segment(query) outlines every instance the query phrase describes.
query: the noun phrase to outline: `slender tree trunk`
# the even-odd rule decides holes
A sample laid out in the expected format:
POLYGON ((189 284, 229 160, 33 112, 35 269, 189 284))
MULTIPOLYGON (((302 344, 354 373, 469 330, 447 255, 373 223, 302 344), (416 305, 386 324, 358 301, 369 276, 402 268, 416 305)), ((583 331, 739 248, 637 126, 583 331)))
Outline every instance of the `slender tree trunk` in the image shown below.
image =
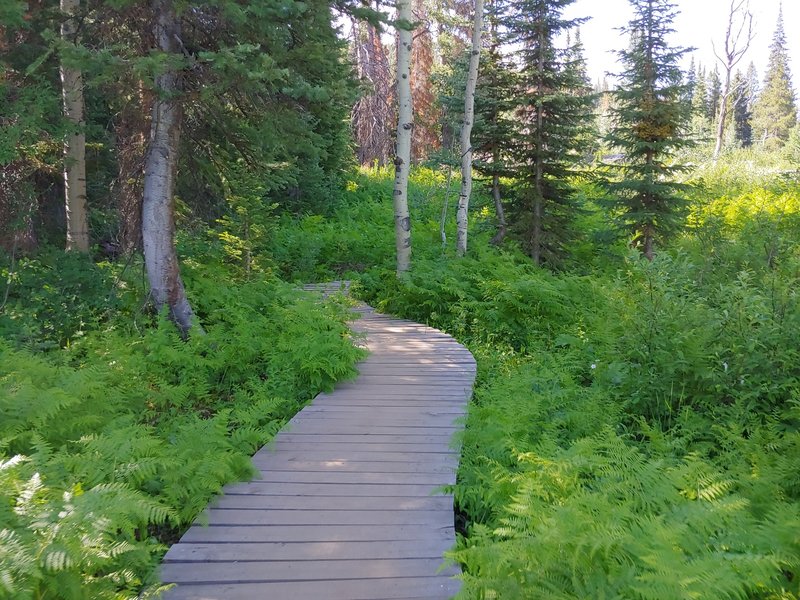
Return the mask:
MULTIPOLYGON (((65 142, 64 183, 65 187, 66 237, 66 250, 88 253, 89 247, 88 219, 86 205, 86 171, 85 148, 83 83, 81 71, 67 66, 62 58, 60 72, 64 113, 70 124, 70 131, 65 142)), ((68 43, 74 42, 77 29, 75 15, 80 7, 80 0, 60 0, 60 11, 67 17, 61 27, 61 37, 68 43)))
MULTIPOLYGON (((178 71, 169 69, 156 77, 152 116, 151 135, 145 163, 144 186, 142 214, 142 231, 146 270, 151 289, 151 296, 157 309, 168 306, 170 316, 185 336, 193 326, 194 316, 186 296, 180 274, 175 246, 174 189, 182 115, 181 107, 176 96, 180 88, 178 71)), ((155 18, 154 37, 159 51, 175 54, 179 53, 180 25, 171 0, 153 0, 152 5, 155 18)))
POLYGON ((644 227, 643 234, 644 238, 641 251, 647 260, 651 262, 654 260, 655 254, 655 250, 654 237, 651 225, 649 225, 644 227))
POLYGON ((732 93, 731 87, 732 71, 746 53, 753 39, 753 16, 749 9, 749 0, 731 0, 729 10, 727 27, 724 42, 724 56, 720 56, 714 47, 715 57, 722 63, 725 70, 725 81, 720 105, 719 120, 717 124, 715 147, 713 155, 714 161, 718 158, 722 150, 728 110, 732 93))
POLYGON ((724 90, 721 98, 719 116, 716 132, 716 139, 713 157, 716 160, 719 156, 721 152, 723 143, 727 116, 730 92, 731 81, 730 72, 727 72, 724 86, 724 90))
MULTIPOLYGON (((543 147, 542 130, 544 122, 541 101, 536 105, 536 153, 534 169, 535 173, 535 184, 533 206, 533 216, 531 243, 531 258, 536 265, 541 265, 542 243, 542 225, 544 193, 543 147)), ((545 41, 544 27, 539 27, 539 35, 538 76, 541 82, 544 76, 545 68, 545 51, 544 47, 545 41)), ((543 94, 544 90, 540 89, 539 96, 543 94)))
POLYGON ((114 189, 120 222, 119 241, 121 254, 128 255, 142 249, 142 220, 143 175, 148 138, 147 134, 151 126, 147 114, 147 107, 152 106, 153 98, 143 90, 144 85, 140 82, 129 82, 140 90, 122 109, 115 129, 118 169, 118 174, 114 189))
POLYGON ((495 208, 498 220, 498 230, 489 242, 493 245, 500 245, 503 241, 507 233, 507 226, 504 209, 501 198, 499 180, 499 175, 494 174, 492 184, 492 194, 495 208))
POLYGON ((483 0, 475 0, 472 39, 472 47, 469 64, 465 95, 464 120, 461 129, 461 189, 459 197, 457 213, 457 241, 456 248, 458 256, 465 256, 467 249, 468 221, 468 212, 472 186, 472 167, 473 151, 471 141, 471 135, 474 119, 474 103, 479 65, 483 16, 483 0))
POLYGON ((411 231, 407 192, 410 164, 410 154, 413 125, 413 111, 410 84, 410 62, 412 46, 412 31, 408 29, 413 19, 410 0, 397 0, 397 17, 402 26, 398 28, 397 67, 398 122, 396 139, 395 174, 394 192, 393 196, 398 276, 409 270, 411 255, 411 231))

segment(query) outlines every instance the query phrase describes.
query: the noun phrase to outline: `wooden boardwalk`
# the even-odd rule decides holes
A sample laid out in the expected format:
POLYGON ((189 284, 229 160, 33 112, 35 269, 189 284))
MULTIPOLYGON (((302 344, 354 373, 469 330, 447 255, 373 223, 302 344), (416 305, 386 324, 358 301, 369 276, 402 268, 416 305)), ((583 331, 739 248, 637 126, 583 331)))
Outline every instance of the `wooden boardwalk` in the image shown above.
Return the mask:
POLYGON ((378 314, 364 305, 352 329, 365 333, 370 355, 359 367, 360 377, 318 397, 294 417, 273 443, 261 449, 253 458, 260 475, 251 482, 231 485, 207 512, 208 527, 197 523, 167 553, 162 569, 162 580, 179 584, 163 596, 169 600, 316 600, 447 599, 459 590, 454 570, 441 571, 443 553, 454 544, 453 498, 436 492, 441 485, 454 483, 459 453, 450 445, 470 395, 475 374, 475 361, 469 352, 450 337, 432 328, 378 314))

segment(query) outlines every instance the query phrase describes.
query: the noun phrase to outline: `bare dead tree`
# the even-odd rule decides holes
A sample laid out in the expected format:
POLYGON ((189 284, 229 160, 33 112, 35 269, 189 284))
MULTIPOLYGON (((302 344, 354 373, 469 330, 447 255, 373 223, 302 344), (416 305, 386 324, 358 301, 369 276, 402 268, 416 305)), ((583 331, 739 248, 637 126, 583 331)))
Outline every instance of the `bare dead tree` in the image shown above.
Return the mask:
POLYGON ((747 52, 754 37, 753 28, 753 15, 750 11, 749 0, 731 0, 728 15, 728 20, 723 47, 719 53, 712 40, 712 45, 715 56, 724 69, 724 80, 717 126, 715 147, 713 156, 715 160, 719 157, 722 147, 730 101, 735 92, 731 86, 733 70, 747 52))

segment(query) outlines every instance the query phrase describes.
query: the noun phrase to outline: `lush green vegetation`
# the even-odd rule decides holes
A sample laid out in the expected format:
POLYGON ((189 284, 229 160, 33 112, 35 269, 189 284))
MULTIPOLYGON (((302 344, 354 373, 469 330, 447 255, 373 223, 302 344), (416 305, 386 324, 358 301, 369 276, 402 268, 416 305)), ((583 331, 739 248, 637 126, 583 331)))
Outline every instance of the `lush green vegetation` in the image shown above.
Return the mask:
POLYGON ((223 247, 202 238, 183 247, 184 273, 206 333, 184 341, 167 319, 145 312, 138 264, 123 271, 122 265, 88 265, 84 259, 59 252, 26 259, 15 266, 0 322, 0 529, 0 598, 126 598, 154 592, 158 587, 152 573, 167 545, 188 526, 224 484, 251 476, 250 455, 263 444, 308 400, 337 380, 354 375, 353 365, 362 352, 351 345, 345 322, 347 308, 333 303, 322 305, 267 274, 253 272, 247 280, 222 263, 223 247))
MULTIPOLYGON (((0 599, 146 598, 160 593, 155 568, 164 551, 226 483, 250 476, 249 456, 316 393, 351 375, 362 352, 352 345, 344 301, 318 303, 295 289, 298 282, 351 278, 357 293, 380 309, 436 326, 457 336, 478 358, 479 378, 463 436, 463 458, 454 491, 462 535, 449 556, 464 567, 463 598, 800 599, 800 174, 800 133, 781 11, 762 88, 755 67, 724 75, 700 65, 683 74, 668 34, 677 5, 671 0, 633 0, 619 89, 602 84, 591 94, 577 16, 564 16, 575 0, 513 0, 487 3, 485 52, 472 53, 462 21, 474 8, 465 2, 414 2, 415 39, 409 81, 396 86, 384 27, 410 27, 351 0, 215 2, 48 0, 0 8, 0 482, 0 599), (455 142, 462 115, 466 58, 482 54, 473 140, 475 185, 466 258, 456 258, 453 214, 462 174, 449 168, 469 153, 455 142), (398 124, 411 137, 412 155, 393 157, 396 93, 410 82, 416 121, 398 124), (396 264, 394 219, 407 232, 402 181, 412 166, 410 189, 413 266, 396 264), (355 171, 354 157, 364 165, 398 165, 400 186, 393 191, 394 166, 355 171)), ((728 23, 751 23, 747 3, 731 3, 728 23)))
POLYGON ((471 256, 454 259, 454 222, 446 222, 447 246, 441 243, 440 216, 447 189, 447 174, 419 168, 411 177, 410 200, 414 217, 414 269, 401 280, 394 273, 390 170, 355 173, 328 216, 280 217, 255 241, 242 239, 235 223, 225 221, 208 234, 195 229, 180 245, 186 285, 206 333, 183 341, 169 321, 144 309, 139 265, 100 263, 89 268, 81 257, 48 251, 15 263, 0 323, 3 356, 1 441, 3 597, 128 597, 157 590, 152 570, 165 548, 225 483, 249 475, 248 456, 312 395, 351 373, 358 354, 349 343, 344 306, 315 304, 270 273, 291 281, 357 277, 361 295, 379 308, 440 327, 466 343, 479 360, 479 379, 463 439, 463 457, 455 492, 464 535, 450 556, 464 567, 464 598, 798 598, 800 559, 800 353, 796 333, 800 327, 800 192, 788 168, 745 177, 739 165, 756 158, 745 151, 694 172, 705 184, 696 191, 683 235, 651 263, 627 249, 623 239, 609 244, 601 187, 578 181, 584 239, 569 248, 571 259, 558 274, 538 268, 514 245, 495 250, 486 242, 494 232, 486 197, 477 199, 471 256), (253 254, 246 270, 242 252, 253 254))
MULTIPOLYGON (((362 192, 375 199, 387 194, 391 183, 384 177, 361 179, 336 222, 308 219, 283 224, 275 237, 285 245, 289 236, 314 230, 314 259, 298 254, 285 268, 298 276, 327 278, 348 269, 372 267, 361 278, 363 296, 383 310, 434 325, 459 337, 478 357, 479 381, 463 438, 464 450, 455 493, 465 532, 451 557, 465 568, 464 598, 800 598, 800 407, 797 389, 800 373, 798 278, 800 274, 800 196, 796 180, 775 175, 748 182, 737 165, 749 157, 738 154, 700 171, 706 183, 695 195, 685 232, 670 252, 661 252, 652 263, 618 245, 609 247, 588 241, 574 247, 572 267, 557 275, 537 268, 518 250, 494 251, 487 246, 489 223, 479 222, 473 257, 456 260, 441 248, 435 217, 441 206, 445 181, 418 170, 414 270, 403 279, 394 277, 392 258, 369 249, 391 246, 390 204, 357 199, 362 192)), ((602 222, 595 208, 596 189, 584 184, 585 235, 602 222)))

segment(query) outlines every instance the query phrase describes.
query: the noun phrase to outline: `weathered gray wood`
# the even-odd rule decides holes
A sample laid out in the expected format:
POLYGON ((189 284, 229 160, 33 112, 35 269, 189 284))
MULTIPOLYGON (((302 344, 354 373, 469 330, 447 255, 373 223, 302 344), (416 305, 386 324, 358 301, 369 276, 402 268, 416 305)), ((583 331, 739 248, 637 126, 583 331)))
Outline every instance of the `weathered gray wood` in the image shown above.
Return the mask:
MULTIPOLYGON (((385 560, 379 559, 304 561, 256 562, 230 562, 193 564, 167 563, 162 568, 162 577, 178 583, 201 581, 222 583, 237 582, 301 581, 356 579, 376 579, 398 577, 428 577, 435 575, 442 562, 441 559, 407 559, 385 560)), ((449 574, 454 576, 454 570, 450 569, 449 574)))
POLYGON ((165 557, 164 562, 192 562, 294 560, 346 559, 352 560, 371 559, 426 558, 441 558, 442 554, 452 545, 449 540, 425 540, 399 541, 389 544, 384 541, 361 541, 344 544, 337 542, 301 542, 293 543, 271 542, 236 543, 181 543, 171 546, 165 557))
MULTIPOLYGON (((367 423, 356 424, 345 421, 323 421, 306 421, 292 424, 288 430, 294 433, 316 433, 349 434, 359 435, 370 432, 377 434, 412 435, 424 435, 434 433, 454 433, 462 428, 454 424, 450 426, 435 426, 395 425, 377 425, 371 426, 367 423)), ((349 457, 355 460, 369 460, 369 457, 363 458, 349 457)))
POLYGON ((427 456, 417 457, 417 462, 399 461, 379 461, 321 460, 317 457, 312 460, 296 460, 288 459, 280 455, 274 455, 259 459, 255 465, 262 470, 282 471, 353 472, 367 471, 372 472, 397 473, 422 472, 429 473, 453 473, 458 465, 456 460, 439 461, 435 464, 430 463, 427 456))
POLYGON ((437 484, 331 484, 309 483, 279 483, 253 481, 245 483, 233 484, 224 488, 225 494, 256 494, 284 496, 304 496, 311 495, 337 497, 347 497, 356 495, 375 496, 429 496, 436 490, 437 484))
MULTIPOLYGON (((330 523, 342 525, 436 525, 442 523, 453 524, 452 506, 449 510, 428 511, 422 510, 407 510, 403 511, 385 510, 282 510, 273 509, 266 511, 262 509, 208 509, 200 519, 207 520, 208 525, 316 525, 320 526, 330 523)), ((331 499, 330 505, 346 505, 349 497, 331 499)))
MULTIPOLYGON (((331 510, 331 498, 322 496, 273 496, 267 497, 255 495, 226 495, 219 498, 212 503, 211 508, 226 508, 259 509, 266 511, 271 509, 304 511, 305 510, 331 510)), ((380 510, 401 512, 406 510, 443 511, 452 510, 452 501, 448 496, 442 496, 416 497, 355 496, 347 498, 347 509, 357 511, 380 510)))
POLYGON ((441 449, 443 443, 446 448, 452 437, 447 434, 436 434, 418 435, 413 437, 400 435, 376 435, 368 433, 357 435, 329 434, 310 434, 280 433, 278 437, 280 441, 302 444, 317 443, 346 443, 403 444, 407 443, 438 444, 441 449))
MULTIPOLYGON (((372 353, 361 365, 358 379, 340 384, 333 392, 321 394, 293 418, 271 444, 258 451, 252 461, 259 471, 253 481, 229 485, 167 554, 161 572, 162 580, 181 584, 164 594, 170 600, 304 599, 357 600, 448 598, 459 590, 455 568, 440 572, 443 552, 454 545, 453 497, 441 494, 442 486, 454 484, 458 461, 457 438, 452 435, 460 430, 475 374, 475 359, 450 337, 424 325, 378 315, 365 306, 353 329, 366 335, 355 342, 372 353)), ((340 285, 313 286, 323 295, 339 293, 340 285)))
POLYGON ((303 582, 302 586, 295 582, 271 582, 216 584, 200 584, 179 586, 169 593, 170 600, 263 600, 385 600, 444 599, 450 597, 458 591, 458 583, 444 575, 439 577, 414 578, 361 579, 330 581, 317 581, 303 582))
POLYGON ((269 468, 270 458, 276 456, 281 459, 289 459, 337 462, 348 461, 367 462, 424 462, 437 466, 452 464, 457 458, 457 452, 443 446, 441 453, 386 452, 356 451, 348 451, 344 449, 332 449, 324 451, 317 451, 313 449, 305 448, 297 450, 283 451, 279 454, 260 453, 254 456, 254 465, 262 469, 269 468))
POLYGON ((370 525, 265 525, 192 527, 182 538, 182 543, 273 542, 340 542, 363 541, 386 541, 384 542, 423 540, 436 538, 449 541, 454 537, 454 527, 433 527, 429 524, 401 525, 370 525))
MULTIPOLYGON (((416 473, 403 473, 376 471, 371 472, 345 473, 333 471, 326 472, 282 471, 277 471, 270 469, 265 469, 255 479, 259 481, 331 483, 336 482, 347 484, 354 483, 404 483, 439 484, 450 478, 444 474, 416 473)), ((423 445, 408 445, 396 444, 402 452, 414 452, 425 454, 433 452, 438 454, 441 446, 433 444, 423 445)), ((348 443, 350 444, 335 444, 358 450, 365 450, 369 452, 386 452, 388 445, 348 443)), ((309 444, 320 451, 331 448, 334 444, 309 444)), ((425 460, 423 455, 419 460, 425 460)))

